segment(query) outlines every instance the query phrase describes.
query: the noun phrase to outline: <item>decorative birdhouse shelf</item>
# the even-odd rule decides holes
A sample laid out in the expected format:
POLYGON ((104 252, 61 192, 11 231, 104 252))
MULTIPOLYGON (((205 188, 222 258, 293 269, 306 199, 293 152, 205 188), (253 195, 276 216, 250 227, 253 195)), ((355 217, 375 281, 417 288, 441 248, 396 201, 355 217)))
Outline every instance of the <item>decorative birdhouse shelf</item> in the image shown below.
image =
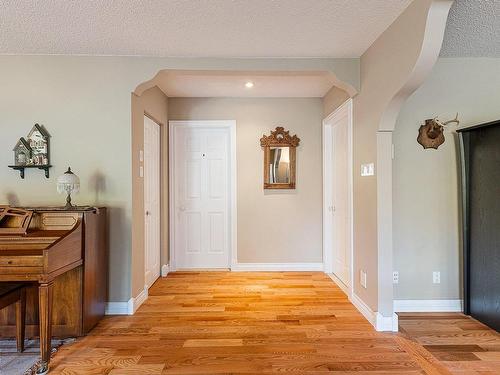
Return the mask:
POLYGON ((49 146, 50 136, 46 129, 42 126, 38 124, 35 124, 26 138, 22 137, 19 139, 14 148, 14 164, 8 167, 20 171, 20 177, 24 179, 26 168, 36 168, 45 171, 46 178, 49 178, 49 168, 51 168, 50 161, 50 150, 49 146))
POLYGON ((25 175, 25 169, 34 168, 40 169, 45 171, 45 177, 48 178, 50 177, 49 170, 52 166, 53 165, 42 165, 38 166, 34 165, 19 166, 13 165, 9 165, 8 167, 19 171, 21 179, 24 179, 25 175))

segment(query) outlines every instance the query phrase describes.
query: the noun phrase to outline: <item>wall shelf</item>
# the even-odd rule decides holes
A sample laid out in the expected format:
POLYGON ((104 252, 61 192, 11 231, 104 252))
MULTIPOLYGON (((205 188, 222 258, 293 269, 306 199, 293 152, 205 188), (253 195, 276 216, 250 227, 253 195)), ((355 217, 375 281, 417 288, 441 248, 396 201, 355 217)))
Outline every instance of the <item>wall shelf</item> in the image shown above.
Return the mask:
POLYGON ((25 173, 25 169, 31 169, 35 168, 37 169, 44 170, 45 172, 45 177, 49 179, 49 169, 53 166, 51 165, 24 165, 26 166, 18 165, 10 165, 8 167, 19 171, 21 179, 24 179, 25 173))

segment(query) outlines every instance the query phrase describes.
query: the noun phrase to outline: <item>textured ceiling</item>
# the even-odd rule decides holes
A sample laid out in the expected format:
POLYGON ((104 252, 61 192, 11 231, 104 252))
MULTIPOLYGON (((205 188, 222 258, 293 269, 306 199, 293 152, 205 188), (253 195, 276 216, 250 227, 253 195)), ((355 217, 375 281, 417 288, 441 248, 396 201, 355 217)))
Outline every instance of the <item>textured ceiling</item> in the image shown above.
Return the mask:
POLYGON ((335 80, 331 74, 324 72, 249 72, 195 71, 164 71, 155 78, 155 82, 168 97, 323 97, 331 88, 334 84, 335 80), (245 82, 251 82, 255 85, 251 88, 245 87, 245 82))
POLYGON ((48 1, 24 0, 0 0, 0 54, 51 54, 118 55, 205 57, 359 57, 384 30, 388 27, 412 0, 186 0, 104 0, 86 1, 52 0, 48 1))
POLYGON ((500 0, 456 0, 452 6, 448 19, 443 45, 441 51, 441 57, 500 57, 500 0))

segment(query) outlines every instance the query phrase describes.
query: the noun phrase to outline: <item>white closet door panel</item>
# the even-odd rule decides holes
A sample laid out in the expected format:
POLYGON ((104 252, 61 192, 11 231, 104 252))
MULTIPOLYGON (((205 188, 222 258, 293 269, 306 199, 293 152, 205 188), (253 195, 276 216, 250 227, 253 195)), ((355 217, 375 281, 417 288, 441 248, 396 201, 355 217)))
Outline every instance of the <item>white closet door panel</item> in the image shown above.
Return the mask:
POLYGON ((208 212, 209 224, 209 246, 207 251, 212 254, 223 254, 225 249, 224 216, 224 212, 208 212))
POLYGON ((228 129, 193 127, 177 128, 174 133, 176 149, 174 165, 175 171, 176 193, 175 254, 177 268, 227 268, 229 264, 229 203, 229 170, 228 166, 229 150, 229 142, 228 129))
POLYGON ((160 168, 161 149, 160 144, 160 126, 146 116, 144 116, 144 195, 145 217, 145 278, 146 286, 150 287, 160 275, 160 254, 161 248, 160 239, 161 235, 160 216, 160 177, 161 173, 160 168))
POLYGON ((185 200, 187 201, 195 199, 201 199, 202 169, 202 163, 200 159, 191 158, 190 160, 186 160, 185 165, 186 176, 185 189, 184 188, 185 196, 185 200))
POLYGON ((199 212, 186 212, 185 216, 185 222, 186 234, 185 238, 186 242, 186 253, 193 254, 200 254, 202 251, 202 214, 199 212))
POLYGON ((348 115, 346 111, 339 114, 332 124, 333 166, 332 180, 333 214, 333 265, 333 272, 345 285, 349 285, 350 246, 348 209, 349 200, 348 147, 348 115))

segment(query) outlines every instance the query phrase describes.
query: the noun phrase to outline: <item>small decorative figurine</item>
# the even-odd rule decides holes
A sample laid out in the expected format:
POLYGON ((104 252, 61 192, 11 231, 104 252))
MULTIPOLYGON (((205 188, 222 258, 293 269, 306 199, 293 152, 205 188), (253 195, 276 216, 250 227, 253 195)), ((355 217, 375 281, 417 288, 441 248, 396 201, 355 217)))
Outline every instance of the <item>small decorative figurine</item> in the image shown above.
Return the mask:
POLYGON ((32 156, 30 164, 35 165, 49 165, 49 139, 50 137, 48 133, 44 128, 38 124, 35 124, 29 133, 27 139, 32 150, 32 156))
POLYGON ((13 150, 15 154, 15 165, 18 166, 23 166, 28 164, 32 157, 32 149, 29 143, 28 143, 24 137, 21 137, 17 143, 16 144, 13 150))
POLYGON ((14 148, 14 164, 9 166, 9 167, 19 171, 22 179, 24 176, 24 172, 25 168, 37 168, 45 171, 45 177, 49 177, 50 160, 49 153, 49 146, 50 136, 46 129, 41 125, 35 124, 28 134, 26 138, 22 137, 19 139, 14 148))

